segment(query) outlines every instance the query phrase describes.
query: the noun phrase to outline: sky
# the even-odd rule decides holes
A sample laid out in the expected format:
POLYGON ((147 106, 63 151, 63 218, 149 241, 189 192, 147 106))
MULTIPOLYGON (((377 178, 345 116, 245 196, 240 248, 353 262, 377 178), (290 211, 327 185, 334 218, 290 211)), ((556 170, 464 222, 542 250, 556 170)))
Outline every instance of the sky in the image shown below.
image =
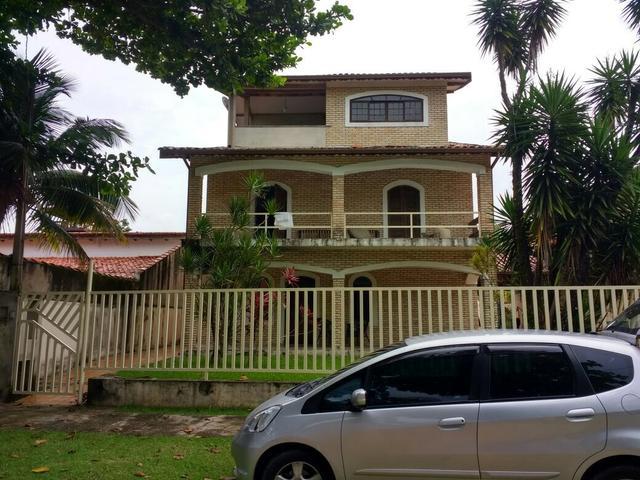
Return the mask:
MULTIPOLYGON (((477 45, 477 27, 472 25, 470 16, 476 0, 340 0, 351 8, 354 19, 327 36, 311 38, 312 44, 299 52, 303 60, 298 66, 282 73, 294 74, 417 72, 470 71, 474 77, 472 83, 449 97, 449 136, 451 141, 485 143, 490 140, 492 132, 491 119, 500 102, 496 69, 490 58, 482 58, 477 45)), ((134 67, 87 54, 69 41, 57 38, 54 33, 44 32, 23 42, 18 53, 32 55, 43 46, 55 55, 62 70, 74 78, 78 85, 73 97, 63 105, 76 115, 115 119, 124 124, 131 136, 130 150, 136 155, 149 157, 156 174, 144 173, 133 186, 132 196, 141 211, 132 226, 138 231, 185 231, 187 171, 181 159, 159 159, 157 149, 162 146, 220 146, 226 144, 226 113, 219 93, 205 87, 193 89, 183 99, 176 95, 170 86, 136 71, 134 67)), ((539 72, 563 71, 582 82, 590 78, 589 70, 597 60, 634 47, 637 37, 623 22, 619 0, 572 0, 567 3, 568 17, 540 60, 539 72)), ((511 180, 508 165, 500 164, 494 170, 494 192, 496 197, 509 189, 511 180)), ((330 5, 334 0, 319 0, 318 7, 330 5)))

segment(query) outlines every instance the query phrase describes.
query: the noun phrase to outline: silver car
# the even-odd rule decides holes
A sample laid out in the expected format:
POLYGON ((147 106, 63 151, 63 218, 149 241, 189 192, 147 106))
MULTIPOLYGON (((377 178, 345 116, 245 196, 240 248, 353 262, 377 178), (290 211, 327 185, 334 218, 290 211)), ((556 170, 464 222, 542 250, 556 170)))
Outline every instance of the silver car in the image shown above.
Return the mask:
POLYGON ((640 349, 620 340, 593 335, 534 332, 475 332, 413 337, 402 343, 386 348, 329 377, 299 386, 268 400, 252 412, 233 442, 232 450, 239 480, 428 479, 527 479, 640 480, 640 378, 634 377, 634 371, 640 371, 640 349))

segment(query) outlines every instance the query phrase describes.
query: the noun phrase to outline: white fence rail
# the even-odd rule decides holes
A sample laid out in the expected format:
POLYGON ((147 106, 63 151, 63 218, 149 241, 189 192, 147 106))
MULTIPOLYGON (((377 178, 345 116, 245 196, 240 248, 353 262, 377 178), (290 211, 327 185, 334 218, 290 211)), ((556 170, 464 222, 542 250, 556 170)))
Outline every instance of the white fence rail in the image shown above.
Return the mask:
POLYGON ((24 295, 16 336, 13 383, 15 392, 70 393, 81 383, 85 370, 258 371, 325 373, 335 370, 374 350, 415 335, 470 329, 539 329, 580 332, 594 331, 640 297, 640 286, 610 287, 567 287, 507 288, 487 287, 433 288, 342 288, 150 291, 35 294, 24 295))

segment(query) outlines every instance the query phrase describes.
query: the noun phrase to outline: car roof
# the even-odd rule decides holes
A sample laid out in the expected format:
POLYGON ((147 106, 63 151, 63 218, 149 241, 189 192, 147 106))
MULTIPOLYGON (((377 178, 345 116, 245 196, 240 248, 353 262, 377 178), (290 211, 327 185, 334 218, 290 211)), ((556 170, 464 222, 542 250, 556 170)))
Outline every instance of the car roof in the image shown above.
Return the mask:
POLYGON ((554 343, 580 345, 609 350, 623 351, 633 347, 626 341, 619 339, 600 335, 550 331, 536 330, 484 330, 460 331, 409 337, 405 341, 407 347, 420 348, 461 344, 486 343, 554 343))

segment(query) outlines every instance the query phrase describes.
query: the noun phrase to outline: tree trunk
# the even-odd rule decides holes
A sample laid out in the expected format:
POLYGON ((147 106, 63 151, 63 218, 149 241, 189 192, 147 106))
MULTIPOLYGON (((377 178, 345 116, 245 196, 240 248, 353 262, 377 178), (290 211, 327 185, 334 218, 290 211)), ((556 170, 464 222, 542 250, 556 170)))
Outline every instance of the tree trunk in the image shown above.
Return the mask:
POLYGON ((515 213, 512 224, 516 249, 516 257, 515 261, 516 267, 516 276, 517 280, 520 285, 531 285, 531 273, 529 245, 524 220, 523 194, 522 181, 522 169, 523 159, 519 156, 512 157, 512 179, 513 197, 515 213))
POLYGON ((26 203, 27 187, 27 179, 26 162, 23 161, 21 176, 22 190, 20 193, 16 210, 16 218, 11 266, 10 290, 19 293, 22 291, 24 254, 24 249, 26 222, 26 213, 27 207, 26 203))

